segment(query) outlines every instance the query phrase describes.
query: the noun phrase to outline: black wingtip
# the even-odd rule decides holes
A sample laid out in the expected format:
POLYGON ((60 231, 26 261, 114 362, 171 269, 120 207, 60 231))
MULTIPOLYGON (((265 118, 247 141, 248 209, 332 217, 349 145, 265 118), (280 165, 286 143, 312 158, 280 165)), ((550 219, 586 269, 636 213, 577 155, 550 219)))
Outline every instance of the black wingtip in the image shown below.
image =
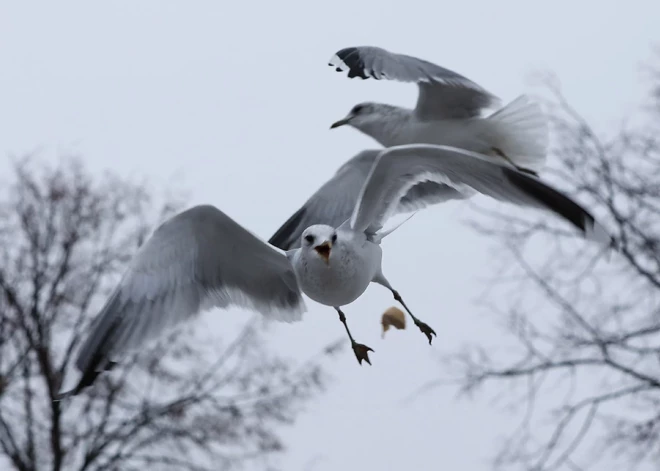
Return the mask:
POLYGON ((533 197, 549 209, 569 222, 575 227, 587 238, 594 241, 598 241, 606 245, 609 238, 609 247, 614 247, 616 243, 610 235, 606 234, 604 229, 588 211, 572 199, 555 189, 542 182, 542 181, 526 172, 522 172, 511 169, 504 169, 505 175, 512 184, 529 195, 533 197))
MULTIPOLYGON (((364 62, 360 54, 360 50, 355 47, 349 47, 340 50, 335 54, 348 68, 348 78, 352 78, 359 77, 363 79, 376 78, 379 78, 372 75, 366 75, 364 67, 364 62)), ((336 72, 340 72, 344 71, 340 67, 336 67, 336 72)), ((331 66, 336 66, 336 64, 328 64, 331 66)))
POLYGON ((359 60, 359 49, 356 47, 348 47, 340 50, 336 52, 336 56, 337 56, 348 65, 350 65, 345 61, 355 54, 357 55, 359 60))

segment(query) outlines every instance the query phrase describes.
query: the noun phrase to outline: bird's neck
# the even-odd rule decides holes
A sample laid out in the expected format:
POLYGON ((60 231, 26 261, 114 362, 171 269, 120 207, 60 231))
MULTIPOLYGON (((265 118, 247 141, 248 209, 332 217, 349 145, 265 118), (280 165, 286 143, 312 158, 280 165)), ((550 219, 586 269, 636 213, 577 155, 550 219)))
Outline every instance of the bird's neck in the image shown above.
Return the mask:
POLYGON ((388 106, 379 117, 380 118, 361 125, 359 130, 374 139, 384 147, 389 147, 409 143, 406 137, 410 122, 413 117, 412 110, 392 106, 388 106))

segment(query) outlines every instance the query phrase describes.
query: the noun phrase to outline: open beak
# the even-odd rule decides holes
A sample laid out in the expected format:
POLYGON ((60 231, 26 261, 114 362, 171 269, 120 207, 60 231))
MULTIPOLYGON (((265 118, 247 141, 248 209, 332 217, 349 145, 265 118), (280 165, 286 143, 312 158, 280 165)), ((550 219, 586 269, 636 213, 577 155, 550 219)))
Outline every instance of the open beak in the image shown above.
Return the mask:
POLYGON ((329 265, 329 261, 330 253, 332 245, 330 242, 327 241, 315 247, 316 252, 317 252, 322 259, 329 265))
POLYGON ((330 126, 330 129, 332 129, 348 124, 352 118, 350 115, 346 117, 337 121, 330 126))

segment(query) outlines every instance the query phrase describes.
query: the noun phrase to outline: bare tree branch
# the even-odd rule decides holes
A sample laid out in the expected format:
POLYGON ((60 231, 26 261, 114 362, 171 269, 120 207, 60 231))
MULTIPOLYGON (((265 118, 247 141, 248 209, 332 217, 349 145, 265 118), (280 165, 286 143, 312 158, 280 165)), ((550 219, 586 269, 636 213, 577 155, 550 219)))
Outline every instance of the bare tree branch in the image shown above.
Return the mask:
POLYGON ((65 380, 72 374, 72 360, 95 312, 119 278, 129 260, 154 227, 179 207, 171 201, 159 202, 145 187, 110 174, 98 179, 86 172, 80 160, 68 158, 51 167, 30 157, 14 161, 14 177, 0 197, 0 461, 0 466, 24 471, 41 469, 64 470, 125 470, 150 468, 168 470, 228 470, 255 459, 264 459, 284 449, 279 427, 293 423, 303 403, 323 389, 326 381, 321 365, 335 350, 329 349, 300 367, 264 348, 263 329, 254 318, 234 338, 199 339, 194 333, 181 330, 131 356, 78 397, 65 401, 53 401, 65 380))
POLYGON ((503 265, 489 288, 489 309, 500 314, 504 327, 515 347, 486 353, 474 346, 446 359, 465 394, 483 390, 497 391, 506 388, 510 406, 520 415, 520 424, 511 431, 495 461, 496 467, 537 471, 603 469, 598 460, 626 463, 622 467, 654 465, 660 457, 660 278, 660 149, 658 142, 660 73, 655 70, 649 100, 655 104, 645 110, 643 117, 611 138, 604 138, 566 101, 556 84, 545 82, 552 95, 547 103, 557 144, 544 177, 574 195, 594 211, 621 241, 621 251, 608 261, 595 247, 585 245, 555 221, 537 214, 511 216, 504 210, 478 208, 480 223, 469 222, 475 229, 501 242, 494 257, 503 265), (503 295, 496 304, 492 301, 499 290, 503 295))

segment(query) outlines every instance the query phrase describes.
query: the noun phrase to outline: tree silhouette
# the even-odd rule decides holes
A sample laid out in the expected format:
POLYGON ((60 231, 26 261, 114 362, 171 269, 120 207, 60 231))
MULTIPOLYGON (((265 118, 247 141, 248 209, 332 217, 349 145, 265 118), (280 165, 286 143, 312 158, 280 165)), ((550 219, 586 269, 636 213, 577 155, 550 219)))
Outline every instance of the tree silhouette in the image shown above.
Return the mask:
POLYGON ((520 424, 506 439, 494 463, 506 469, 553 470, 611 469, 651 466, 656 466, 660 457, 660 157, 658 128, 660 124, 660 73, 653 72, 650 97, 640 115, 612 138, 603 138, 568 103, 552 80, 546 82, 552 96, 547 103, 554 129, 554 148, 550 166, 542 175, 592 208, 621 244, 621 252, 607 255, 599 248, 585 243, 546 216, 530 217, 480 210, 494 217, 474 227, 503 243, 492 257, 501 264, 487 295, 499 294, 500 302, 489 302, 489 312, 498 314, 509 340, 500 349, 470 348, 449 358, 451 366, 458 368, 464 393, 488 387, 516 413, 520 424))
POLYGON ((68 158, 53 167, 29 157, 14 162, 12 177, 0 199, 0 467, 21 470, 140 470, 144 469, 209 470, 232 469, 252 460, 263 459, 284 448, 278 426, 292 423, 304 402, 323 388, 325 376, 320 363, 338 347, 332 344, 308 362, 297 367, 266 348, 262 340, 263 326, 258 315, 249 319, 235 338, 201 338, 193 332, 179 330, 126 360, 75 398, 53 401, 72 369, 72 359, 91 319, 117 281, 130 258, 156 224, 170 215, 177 205, 159 205, 144 187, 112 174, 95 179, 78 159, 68 158))

